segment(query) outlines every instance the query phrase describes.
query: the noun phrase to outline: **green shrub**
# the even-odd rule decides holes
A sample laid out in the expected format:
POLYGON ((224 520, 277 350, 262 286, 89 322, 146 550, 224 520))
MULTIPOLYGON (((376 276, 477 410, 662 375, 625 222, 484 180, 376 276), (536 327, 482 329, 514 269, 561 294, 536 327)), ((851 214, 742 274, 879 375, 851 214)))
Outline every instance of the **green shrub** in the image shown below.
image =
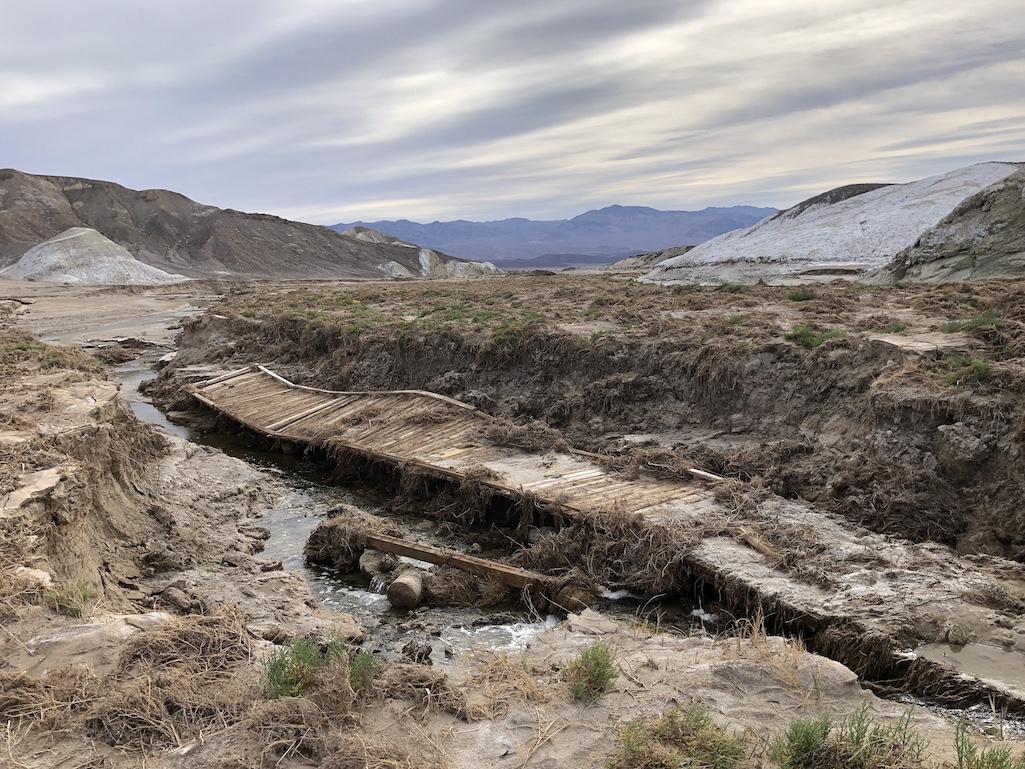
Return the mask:
POLYGON ((835 727, 829 715, 824 715, 816 719, 797 720, 791 723, 786 731, 770 743, 769 757, 783 769, 832 769, 836 767, 850 767, 854 769, 919 769, 922 765, 925 743, 911 727, 911 710, 907 711, 898 721, 888 726, 875 723, 865 704, 835 727))
POLYGON ((619 671, 615 661, 612 645, 606 642, 596 642, 584 648, 581 652, 566 668, 565 677, 569 685, 571 695, 575 700, 587 703, 594 702, 605 692, 618 677, 619 671))
POLYGON ((738 313, 729 315, 726 319, 727 324, 732 326, 741 325, 748 319, 748 315, 743 313, 738 313))
POLYGON ((768 756, 783 769, 810 769, 816 766, 820 756, 823 752, 833 724, 830 716, 826 714, 816 719, 798 719, 791 722, 786 731, 771 742, 768 756))
POLYGON ((1013 759, 1011 747, 1007 746, 982 748, 981 750, 969 739, 967 723, 963 721, 958 725, 954 741, 957 758, 957 769, 1025 769, 1025 756, 1013 759))
POLYGON ((94 588, 86 582, 81 581, 57 585, 45 590, 42 595, 42 604, 53 611, 66 616, 78 618, 83 617, 96 595, 94 588))
POLYGON ((884 325, 881 330, 885 333, 897 334, 909 329, 909 324, 901 321, 892 321, 884 325))
POLYGON ((994 377, 993 365, 984 360, 967 355, 954 355, 947 359, 951 369, 947 377, 948 384, 957 385, 980 384, 992 381, 994 377))
POLYGON ((746 755, 746 745, 743 739, 730 734, 715 724, 706 710, 698 706, 672 708, 654 720, 638 719, 622 725, 617 731, 620 744, 618 751, 609 763, 609 769, 676 769, 684 767, 707 769, 733 769, 746 755))
POLYGON ((993 309, 989 309, 979 315, 970 318, 951 321, 946 323, 941 326, 941 331, 945 333, 951 333, 976 330, 977 329, 994 329, 1000 327, 1002 320, 993 309))
POLYGON ((813 290, 809 288, 799 288, 787 294, 789 299, 796 302, 807 301, 817 298, 817 293, 813 290))
POLYGON ((348 668, 350 686, 357 697, 362 699, 367 697, 371 691, 378 674, 378 663, 374 655, 368 652, 361 651, 350 659, 348 668))
POLYGON ((309 636, 296 639, 289 644, 277 648, 264 663, 265 689, 268 697, 273 698, 301 696, 314 682, 317 672, 331 660, 345 655, 345 646, 339 641, 324 641, 314 636, 309 636))
POLYGON ((746 287, 742 284, 728 282, 724 282, 716 287, 714 291, 728 293, 740 293, 745 291, 746 287))
POLYGON ((785 339, 796 343, 808 349, 813 349, 821 345, 827 340, 843 336, 843 332, 836 329, 821 329, 814 325, 805 323, 795 326, 783 335, 785 339))

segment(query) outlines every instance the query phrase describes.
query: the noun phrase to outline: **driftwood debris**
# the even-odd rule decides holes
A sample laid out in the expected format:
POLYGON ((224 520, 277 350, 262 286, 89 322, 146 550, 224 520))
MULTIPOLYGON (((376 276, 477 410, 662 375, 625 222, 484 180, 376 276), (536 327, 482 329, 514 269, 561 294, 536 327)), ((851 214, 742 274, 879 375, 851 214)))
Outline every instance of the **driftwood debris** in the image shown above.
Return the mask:
POLYGON ((367 547, 395 555, 401 555, 437 565, 449 566, 484 577, 492 577, 511 587, 524 590, 554 586, 557 581, 545 575, 506 564, 464 554, 455 550, 412 542, 396 537, 379 534, 370 534, 365 537, 367 547))
POLYGON ((407 571, 395 578, 388 587, 387 598, 393 607, 403 609, 412 609, 419 605, 423 597, 423 579, 418 571, 407 571))

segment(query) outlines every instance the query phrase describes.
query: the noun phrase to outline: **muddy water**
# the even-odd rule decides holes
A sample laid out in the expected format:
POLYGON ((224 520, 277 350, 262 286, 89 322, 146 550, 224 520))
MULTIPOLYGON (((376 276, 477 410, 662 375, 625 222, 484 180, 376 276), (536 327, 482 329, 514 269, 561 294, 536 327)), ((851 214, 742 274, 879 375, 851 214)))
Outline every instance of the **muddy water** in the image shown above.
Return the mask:
MULTIPOLYGON (((394 611, 383 594, 373 590, 366 578, 306 564, 302 552, 309 534, 327 512, 345 503, 380 514, 379 501, 355 489, 324 483, 317 469, 299 457, 257 448, 232 435, 221 433, 208 434, 174 423, 139 390, 142 385, 156 376, 152 363, 155 356, 148 355, 112 369, 121 384, 121 396, 140 420, 154 425, 178 437, 219 449, 274 475, 289 488, 287 494, 268 513, 262 522, 271 533, 265 543, 262 558, 281 561, 285 568, 303 573, 315 598, 324 607, 354 615, 366 630, 366 647, 387 654, 399 654, 403 645, 412 638, 431 644, 433 661, 441 664, 458 654, 481 649, 517 649, 558 620, 553 617, 530 616, 517 605, 486 611, 475 609, 422 607, 410 613, 394 611)), ((444 545, 428 520, 404 516, 397 522, 419 540, 444 545)))
POLYGON ((979 643, 969 643, 962 645, 943 643, 929 643, 921 646, 915 650, 917 654, 928 659, 947 664, 962 672, 986 682, 994 682, 1025 698, 1025 666, 1021 654, 990 645, 979 643))

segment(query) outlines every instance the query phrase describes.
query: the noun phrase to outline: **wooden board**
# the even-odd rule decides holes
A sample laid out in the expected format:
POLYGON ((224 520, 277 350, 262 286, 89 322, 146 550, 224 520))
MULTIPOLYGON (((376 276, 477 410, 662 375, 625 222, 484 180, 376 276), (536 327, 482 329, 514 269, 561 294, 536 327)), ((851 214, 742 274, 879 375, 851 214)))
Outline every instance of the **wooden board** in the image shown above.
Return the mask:
POLYGON ((485 428, 497 420, 468 404, 430 392, 410 390, 354 392, 326 390, 296 385, 262 366, 254 365, 188 387, 196 399, 263 435, 300 443, 339 446, 397 465, 411 465, 457 481, 484 465, 491 473, 478 482, 510 497, 531 495, 563 513, 612 511, 637 512, 657 502, 677 501, 683 505, 712 500, 710 482, 719 478, 694 468, 691 479, 668 481, 651 478, 627 479, 599 465, 596 455, 572 449, 541 456, 517 449, 492 445, 484 436, 485 428))
POLYGON ((557 581, 543 574, 496 562, 464 554, 454 550, 412 542, 401 538, 380 534, 372 534, 365 537, 366 546, 379 551, 408 557, 437 565, 451 566, 480 576, 496 578, 505 584, 518 589, 531 589, 541 587, 553 587, 557 581))

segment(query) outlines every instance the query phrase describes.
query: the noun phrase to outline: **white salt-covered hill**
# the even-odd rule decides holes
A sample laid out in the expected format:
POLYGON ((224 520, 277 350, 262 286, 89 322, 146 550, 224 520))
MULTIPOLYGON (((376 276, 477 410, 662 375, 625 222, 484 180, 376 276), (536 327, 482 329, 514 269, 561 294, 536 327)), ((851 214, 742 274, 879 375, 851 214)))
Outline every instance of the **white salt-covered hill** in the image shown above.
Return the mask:
POLYGON ((0 276, 12 279, 44 282, 113 285, 146 285, 177 282, 186 280, 185 276, 169 273, 139 261, 123 247, 90 228, 73 227, 33 247, 24 253, 18 261, 0 271, 0 276))
POLYGON ((868 184, 843 186, 809 199, 747 228, 731 231, 695 247, 687 253, 661 262, 643 279, 656 282, 701 282, 750 281, 764 279, 769 282, 785 281, 801 275, 854 273, 883 267, 951 213, 961 203, 1020 169, 1022 164, 993 162, 978 164, 906 184, 868 184))

